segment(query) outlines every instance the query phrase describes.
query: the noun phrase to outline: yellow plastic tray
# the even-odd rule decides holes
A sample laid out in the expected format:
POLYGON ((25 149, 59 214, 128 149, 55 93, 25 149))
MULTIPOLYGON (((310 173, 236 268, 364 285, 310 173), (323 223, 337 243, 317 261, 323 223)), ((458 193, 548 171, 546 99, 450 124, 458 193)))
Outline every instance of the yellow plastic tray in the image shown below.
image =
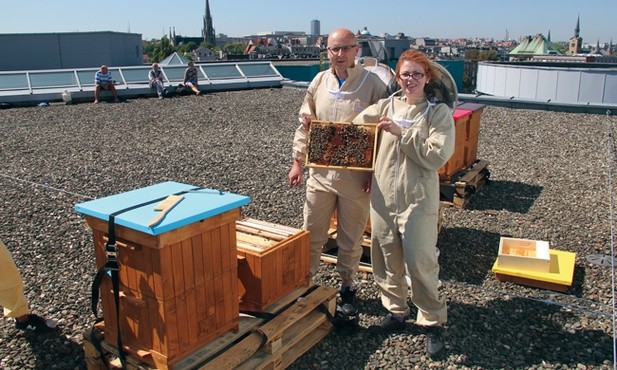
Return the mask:
POLYGON ((512 277, 517 278, 515 282, 538 287, 544 287, 541 283, 555 284, 567 287, 572 285, 574 270, 576 253, 551 249, 550 251, 550 266, 548 272, 541 272, 512 268, 505 268, 498 266, 498 257, 491 270, 498 275, 499 280, 509 280, 508 277, 512 277))

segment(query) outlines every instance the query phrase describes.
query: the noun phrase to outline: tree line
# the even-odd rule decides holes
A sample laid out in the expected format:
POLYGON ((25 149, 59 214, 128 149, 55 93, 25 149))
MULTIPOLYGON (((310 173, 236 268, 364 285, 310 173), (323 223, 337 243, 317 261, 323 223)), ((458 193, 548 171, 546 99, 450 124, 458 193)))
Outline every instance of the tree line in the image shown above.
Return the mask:
POLYGON ((246 46, 242 44, 231 44, 221 47, 203 42, 198 45, 196 42, 191 42, 174 46, 166 35, 159 40, 153 39, 149 41, 143 41, 143 48, 144 52, 152 62, 159 62, 168 56, 176 52, 188 59, 192 60, 190 53, 200 47, 205 47, 210 49, 213 51, 222 51, 226 54, 243 54, 246 46))

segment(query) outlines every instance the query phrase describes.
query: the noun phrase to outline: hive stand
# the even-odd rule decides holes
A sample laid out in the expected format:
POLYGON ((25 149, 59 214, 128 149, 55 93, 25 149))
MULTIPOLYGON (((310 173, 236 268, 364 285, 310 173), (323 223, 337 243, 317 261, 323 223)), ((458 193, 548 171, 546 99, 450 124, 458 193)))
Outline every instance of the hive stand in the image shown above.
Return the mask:
MULTIPOLYGON (((337 289, 314 285, 307 288, 299 288, 265 310, 264 314, 269 314, 270 318, 263 318, 247 315, 240 315, 240 326, 237 333, 228 332, 179 360, 170 367, 155 368, 132 355, 128 356, 125 369, 130 370, 172 369, 176 370, 201 369, 285 369, 328 334, 333 327, 325 312, 334 315, 337 289)), ((104 325, 98 325, 84 333, 84 350, 88 370, 105 370, 98 351, 94 347, 90 338, 93 335, 100 338, 104 336, 104 325)), ((106 342, 102 342, 104 354, 110 361, 110 369, 120 369, 117 348, 106 342)))

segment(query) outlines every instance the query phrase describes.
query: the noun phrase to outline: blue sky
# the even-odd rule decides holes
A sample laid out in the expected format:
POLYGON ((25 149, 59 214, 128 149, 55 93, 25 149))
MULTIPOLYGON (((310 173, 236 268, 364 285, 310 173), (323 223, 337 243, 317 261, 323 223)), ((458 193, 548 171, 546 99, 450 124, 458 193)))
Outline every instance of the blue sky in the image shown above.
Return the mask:
MULTIPOLYGON (((215 32, 233 36, 242 36, 265 31, 310 31, 310 21, 316 19, 321 21, 321 33, 325 34, 337 27, 345 27, 356 31, 366 26, 372 34, 377 35, 385 32, 391 34, 402 32, 411 37, 466 38, 478 37, 504 39, 507 31, 510 39, 516 39, 520 36, 551 33, 551 41, 566 41, 573 35, 577 17, 580 15, 581 36, 586 43, 609 42, 617 43, 617 28, 614 24, 617 11, 617 0, 519 0, 515 1, 487 0, 383 1, 373 0, 337 1, 319 0, 303 1, 295 0, 209 0, 215 32)), ((0 33, 30 33, 108 31, 141 33, 144 39, 158 38, 168 33, 170 27, 175 27, 176 33, 186 36, 200 36, 206 0, 104 0, 100 1, 78 0, 0 0, 2 19, 0 33)))

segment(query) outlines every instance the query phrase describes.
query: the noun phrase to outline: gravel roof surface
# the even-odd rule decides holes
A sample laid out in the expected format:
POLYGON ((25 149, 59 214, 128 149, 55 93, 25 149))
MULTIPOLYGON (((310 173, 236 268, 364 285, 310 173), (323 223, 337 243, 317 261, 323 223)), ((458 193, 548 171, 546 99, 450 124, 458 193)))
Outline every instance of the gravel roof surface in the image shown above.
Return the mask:
MULTIPOLYGON (((482 113, 478 158, 489 161, 490 182, 477 191, 464 209, 446 208, 439 243, 442 286, 449 303, 445 356, 432 361, 424 353, 424 336, 411 321, 405 333, 386 336, 373 336, 366 329, 384 314, 371 274, 358 274, 360 326, 354 333, 331 333, 292 365, 291 369, 407 369, 414 368, 465 369, 613 369, 613 288, 611 268, 587 262, 590 255, 611 255, 611 191, 615 195, 616 159, 615 143, 609 143, 609 129, 615 137, 615 116, 610 116, 488 107, 482 113), (564 294, 497 281, 491 270, 497 254, 500 236, 549 241, 552 248, 576 253, 574 283, 564 294)), ((304 90, 285 88, 222 92, 169 99, 137 99, 119 103, 59 105, 0 110, 0 237, 10 249, 26 283, 26 293, 34 312, 61 322, 61 332, 40 336, 15 330, 12 320, 0 319, 0 369, 85 369, 82 334, 96 319, 90 312, 90 286, 96 270, 91 232, 73 206, 78 203, 170 180, 248 195, 253 201, 242 210, 244 216, 300 228, 305 189, 290 189, 286 181, 291 162, 291 143, 304 90)), ((323 265, 315 280, 320 284, 338 287, 338 277, 332 265, 323 265)))

